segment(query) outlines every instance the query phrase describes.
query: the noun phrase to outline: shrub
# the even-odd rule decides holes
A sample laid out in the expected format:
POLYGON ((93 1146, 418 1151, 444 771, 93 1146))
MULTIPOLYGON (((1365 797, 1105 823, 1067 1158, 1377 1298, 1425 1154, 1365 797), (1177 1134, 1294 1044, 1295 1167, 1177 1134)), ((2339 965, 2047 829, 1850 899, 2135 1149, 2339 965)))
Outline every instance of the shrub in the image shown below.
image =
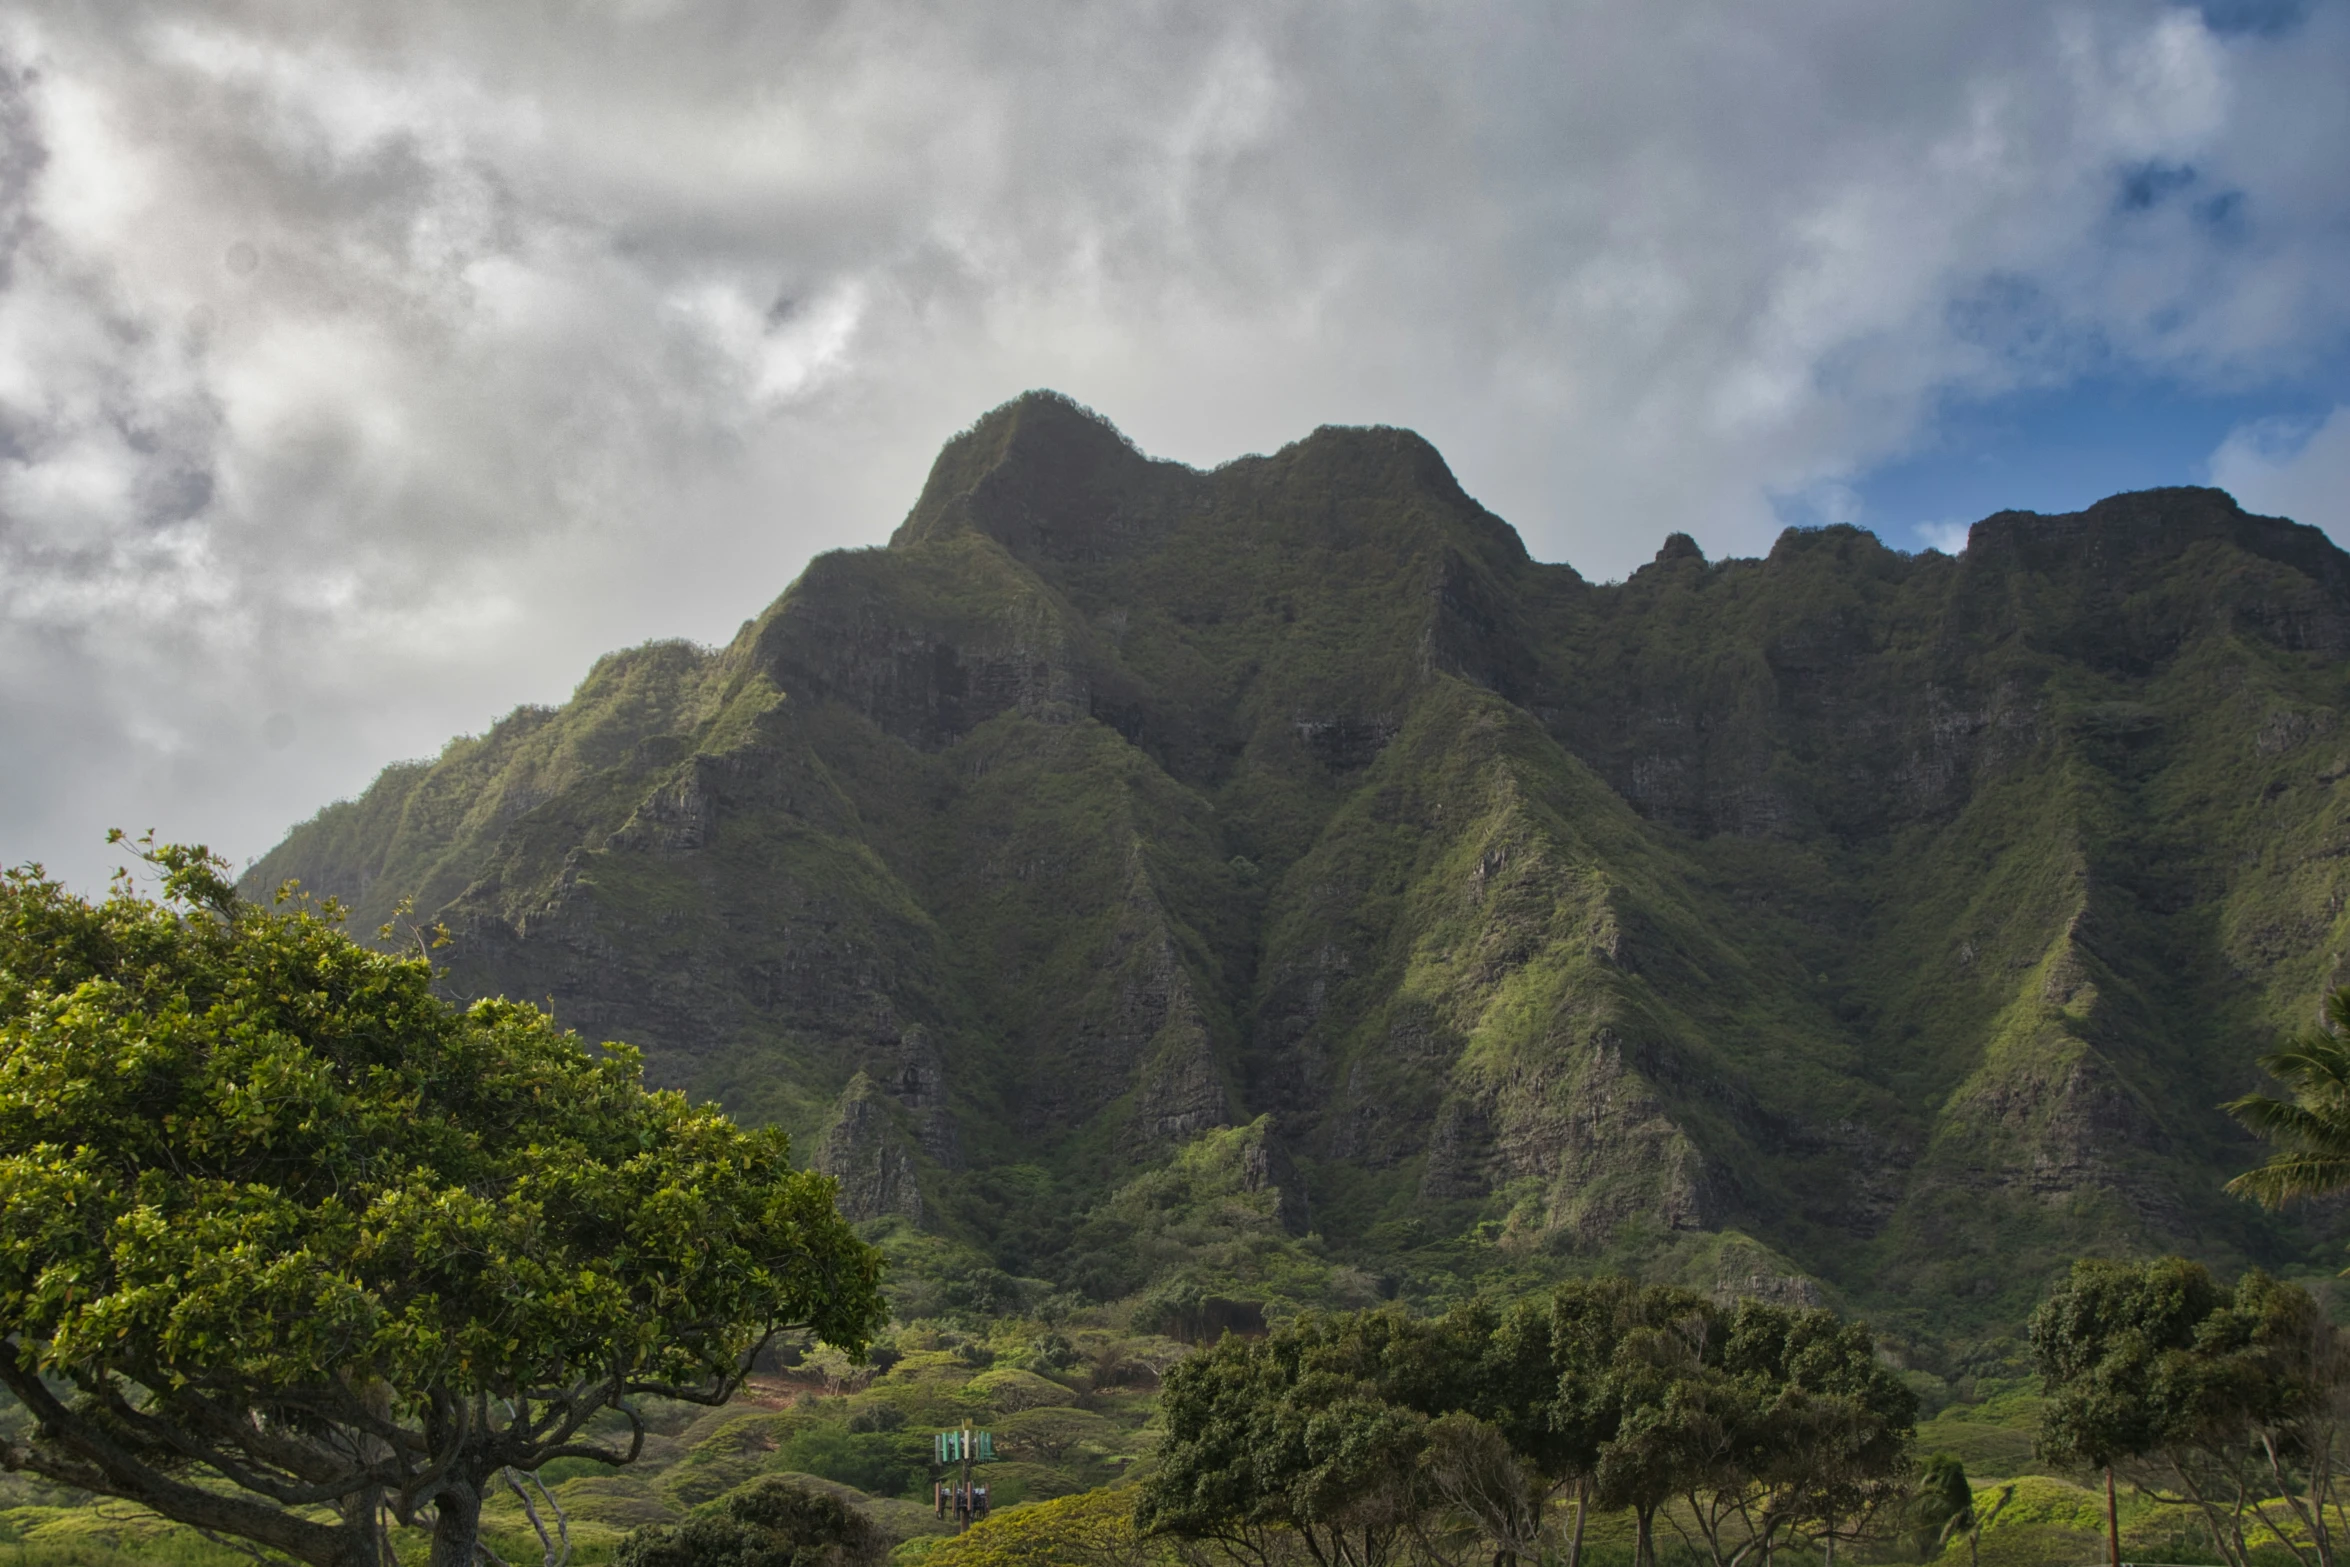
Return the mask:
POLYGON ((680 1525, 640 1529, 630 1534, 619 1551, 618 1567, 871 1567, 885 1557, 891 1541, 864 1513, 835 1496, 773 1476, 728 1497, 721 1511, 695 1517, 680 1525))

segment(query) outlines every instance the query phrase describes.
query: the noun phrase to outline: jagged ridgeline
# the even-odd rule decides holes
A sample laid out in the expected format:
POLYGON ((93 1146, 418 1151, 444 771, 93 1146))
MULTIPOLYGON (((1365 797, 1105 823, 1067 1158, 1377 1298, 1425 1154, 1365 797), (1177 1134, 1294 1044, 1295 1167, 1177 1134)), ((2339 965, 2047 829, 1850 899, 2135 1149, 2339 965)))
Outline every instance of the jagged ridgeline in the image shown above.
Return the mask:
POLYGON ((2248 515, 2211 489, 2144 491, 2065 517, 2006 512, 1975 525, 1963 556, 1905 555, 1850 527, 1787 531, 1765 559, 1710 562, 1682 535, 1618 585, 1539 561, 1408 431, 1334 428, 1206 473, 1145 457, 1107 423, 1056 395, 1029 394, 952 440, 887 548, 827 553, 723 650, 659 643, 604 658, 561 710, 526 709, 303 824, 247 877, 343 897, 369 929, 403 898, 449 926, 448 988, 547 999, 568 1025, 644 1047, 652 1076, 792 1130, 857 1215, 1103 1297, 1162 1283, 1212 1251, 1277 1294, 1286 1267, 1360 1290, 1456 1288, 1482 1273, 1629 1265, 1707 1285, 1828 1291, 1896 1323, 2012 1321, 2070 1255, 2177 1247, 2221 1265, 2338 1263, 2334 1236, 2263 1217, 2217 1189, 2257 1154, 2213 1107, 2257 1082, 2256 1055, 2343 975, 2350 561, 2312 527, 2248 515))

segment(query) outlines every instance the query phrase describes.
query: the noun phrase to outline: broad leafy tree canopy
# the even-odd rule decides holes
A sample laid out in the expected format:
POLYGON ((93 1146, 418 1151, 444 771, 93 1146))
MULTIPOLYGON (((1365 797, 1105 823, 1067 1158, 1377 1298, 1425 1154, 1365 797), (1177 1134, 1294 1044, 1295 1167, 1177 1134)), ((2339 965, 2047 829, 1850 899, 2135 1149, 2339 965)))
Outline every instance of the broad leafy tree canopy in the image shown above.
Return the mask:
POLYGON ((2041 1452, 2062 1462, 2120 1470, 2141 1487, 2201 1511, 2214 1549, 2235 1567, 2249 1567, 2266 1542, 2284 1542, 2305 1561, 2333 1561, 2339 1504, 2333 1497, 2347 1454, 2342 1431, 2350 1365, 2341 1336, 2309 1291, 2254 1271, 2225 1287, 2196 1262, 2170 1256, 2137 1263, 2081 1261, 2032 1319, 2032 1335, 2049 1397, 2042 1413, 2041 1452))
POLYGON ((1729 1567, 1797 1532, 1850 1539, 1905 1488, 1916 1399, 1878 1357, 1868 1328, 1825 1312, 1742 1302, 1727 1313, 1694 1292, 1618 1279, 1573 1281, 1505 1309, 1474 1301, 1429 1321, 1391 1310, 1296 1317, 1261 1339, 1228 1338, 1169 1373, 1161 1399, 1167 1436, 1136 1508, 1143 1529, 1216 1541, 1238 1559, 1268 1558, 1272 1538, 1291 1537, 1322 1563, 1374 1567, 1454 1513, 1504 1558, 1543 1554, 1548 1499, 1568 1482, 1636 1515, 1635 1560, 1652 1564, 1658 1509, 1677 1500, 1716 1562, 1729 1567))
POLYGON ((160 901, 123 884, 95 905, 25 869, 0 878, 0 1376, 36 1413, 40 1435, 7 1462, 320 1561, 372 1559, 376 1501, 402 1515, 435 1503, 446 1549, 472 1554, 472 1515, 493 1472, 571 1454, 627 1459, 634 1394, 724 1399, 765 1333, 792 1324, 859 1351, 883 1318, 876 1259, 837 1215, 830 1181, 793 1169, 786 1139, 641 1085, 639 1057, 624 1046, 589 1049, 534 1007, 498 1000, 455 1009, 433 995, 428 961, 370 951, 342 934, 333 912, 244 903, 202 851, 162 848, 160 901), (324 1504, 347 1518, 341 1531, 286 1510, 324 1504), (190 1463, 241 1489, 188 1483, 190 1463), (589 1425, 623 1421, 617 1447, 589 1425))
POLYGON ((1415 1515, 1415 1475, 1425 1441, 1426 1416, 1387 1397, 1400 1386, 1431 1386, 1428 1326, 1390 1312, 1296 1318, 1262 1340, 1232 1337, 1174 1367, 1165 1381, 1161 1404, 1168 1429, 1160 1466, 1141 1493, 1136 1514, 1143 1529, 1216 1540, 1243 1560, 1261 1558, 1268 1532, 1289 1531, 1323 1567, 1378 1567, 1400 1546, 1415 1515))
POLYGON ((2076 1262, 2070 1276, 2035 1312, 2028 1331, 2049 1395, 2040 1441, 2041 1454, 2055 1461, 2099 1469, 2155 1450, 2164 1439, 2164 1387, 2177 1375, 2175 1357, 2194 1348, 2199 1327, 2228 1301, 2228 1292, 2199 1264, 2174 1256, 2134 1265, 2093 1259, 2076 1262))

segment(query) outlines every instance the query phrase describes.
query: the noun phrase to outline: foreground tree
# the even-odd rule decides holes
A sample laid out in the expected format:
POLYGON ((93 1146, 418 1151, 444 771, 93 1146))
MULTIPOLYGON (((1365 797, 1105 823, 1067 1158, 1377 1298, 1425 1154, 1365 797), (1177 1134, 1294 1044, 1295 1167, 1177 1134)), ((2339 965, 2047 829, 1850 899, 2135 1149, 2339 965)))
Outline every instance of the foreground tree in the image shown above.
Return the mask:
POLYGON ((2309 1567, 2333 1567, 2340 1514, 2336 1486, 2343 1463, 2344 1396, 2350 1365, 2341 1337, 2308 1292, 2253 1271, 2230 1289, 2184 1258, 2166 1258, 2135 1265, 2085 1261, 2033 1319, 2049 1393, 2041 1446, 2048 1456, 2107 1468, 2110 1526, 2112 1475, 2117 1468, 2156 1499, 2199 1509, 2216 1550, 2235 1567, 2281 1548, 2309 1567))
POLYGON ((2164 1356, 2157 1388, 2161 1441, 2156 1495, 2198 1506, 2221 1555, 2235 1567, 2250 1567, 2256 1549, 2281 1545, 2308 1567, 2332 1567, 2341 1510, 2334 1491, 2342 1464, 2343 1395, 2350 1367, 2340 1335, 2308 1292, 2253 1271, 2240 1280, 2219 1308, 2198 1325, 2193 1346, 2164 1356))
POLYGON ((1709 1414, 1721 1391, 1719 1314, 1710 1301, 1692 1292, 1663 1286, 1636 1289, 1627 1284, 1578 1302, 1584 1348, 1557 1394, 1562 1413, 1606 1434, 1597 1446, 1591 1496, 1602 1508, 1632 1510, 1635 1521, 1634 1567, 1656 1567, 1655 1522, 1659 1510, 1686 1488, 1709 1414))
POLYGON ((1837 1543, 1874 1537, 1888 1505, 1907 1498, 1915 1397, 1877 1358, 1874 1339, 1864 1324, 1842 1321, 1831 1312, 1741 1301, 1727 1317, 1667 1292, 1642 1292, 1647 1316, 1662 1319, 1663 1331, 1625 1332, 1595 1390, 1622 1410, 1618 1429, 1599 1449, 1600 1498, 1635 1510, 1635 1562, 1654 1562, 1653 1518, 1668 1499, 1681 1504, 1666 1515, 1685 1541, 1719 1567, 1745 1567, 1802 1538, 1823 1546, 1832 1563, 1837 1543))
POLYGON ((2069 1278, 2033 1314, 2028 1329, 2047 1397, 2038 1444, 2040 1455, 2056 1463, 2098 1471, 2104 1480, 2109 1563, 2121 1567, 2115 1489, 2115 1466, 2159 1451, 2164 1433, 2160 1388, 2165 1356, 2191 1349, 2198 1326, 2226 1300, 2225 1292, 2200 1265, 2177 1257, 2135 1266, 2093 1259, 2076 1262, 2069 1278))
POLYGON ((2251 1094, 2224 1107, 2242 1123, 2278 1147, 2266 1164, 2231 1181, 2226 1189, 2275 1209, 2297 1198, 2320 1196, 2350 1189, 2350 986, 2331 991, 2324 1003, 2325 1026, 2289 1041, 2283 1049, 2262 1059, 2262 1065, 2291 1091, 2289 1100, 2251 1094))
POLYGON ((1417 1546, 1423 1557, 1514 1562, 1558 1560, 1554 1501, 1571 1486, 1577 1503, 1565 1561, 1577 1560, 1585 1501, 1634 1513, 1636 1567, 1654 1567, 1659 1515, 1720 1567, 1744 1567, 1797 1537, 1833 1546, 1869 1533, 1889 1503, 1906 1500, 1915 1398, 1879 1360, 1869 1330, 1828 1313, 1743 1302, 1729 1313, 1692 1291, 1607 1278, 1571 1282, 1505 1310, 1473 1302, 1431 1321, 1392 1310, 1296 1319, 1261 1340, 1228 1339, 1170 1372, 1161 1399, 1167 1434, 1136 1511, 1142 1529, 1221 1546, 1229 1557, 1268 1567, 1294 1549, 1324 1567, 1378 1567, 1417 1546))
POLYGON ((0 1380, 35 1416, 35 1433, 0 1461, 321 1567, 375 1567, 385 1559, 384 1512, 408 1523, 432 1507, 434 1567, 472 1567, 484 1494, 503 1477, 567 1456, 625 1464, 642 1448, 639 1394, 722 1403, 770 1332, 792 1326, 859 1353, 884 1317, 876 1257, 839 1218, 828 1180, 792 1169, 786 1139, 642 1087, 639 1056, 623 1046, 591 1051, 533 1007, 495 1001, 456 1010, 432 995, 430 963, 362 949, 324 912, 248 904, 203 851, 163 846, 145 856, 163 875, 160 902, 122 882, 94 906, 27 868, 0 877, 0 1380))
POLYGON ((1420 1465, 1427 1441, 1427 1417, 1394 1395, 1425 1386, 1420 1370, 1428 1343, 1428 1325, 1385 1311, 1350 1315, 1309 1315, 1281 1325, 1262 1340, 1231 1336, 1171 1369, 1159 1402, 1166 1425, 1159 1466, 1141 1490, 1135 1513, 1139 1529, 1214 1545, 1231 1558, 1267 1567, 1298 1546, 1319 1567, 1382 1567, 1407 1547, 1430 1499, 1420 1465))
MULTIPOLYGON (((1495 1567, 1545 1559, 1549 1533, 1546 1511, 1552 1488, 1531 1462, 1514 1450, 1501 1429, 1464 1411, 1454 1411, 1429 1424, 1421 1474, 1441 1521, 1455 1521, 1465 1527, 1469 1538, 1488 1546, 1495 1567)), ((1423 1536, 1431 1546, 1430 1554, 1446 1560, 1460 1553, 1443 1549, 1443 1534, 1423 1524, 1423 1536)))
POLYGON ((1734 1549, 1718 1530, 1707 1535, 1712 1557, 1724 1567, 1754 1555, 1766 1562, 1786 1537, 1800 1534, 1823 1546, 1832 1564, 1837 1542, 1871 1540, 1908 1499, 1917 1398, 1878 1357, 1874 1337, 1864 1323, 1844 1321, 1825 1309, 1789 1309, 1751 1300, 1740 1303, 1729 1324, 1723 1351, 1723 1371, 1744 1393, 1743 1411, 1749 1424, 1736 1443, 1745 1460, 1689 1497, 1693 1517, 1736 1514, 1743 1528, 1734 1549))
MULTIPOLYGON (((1711 1324, 1710 1305, 1698 1297, 1670 1287, 1643 1288, 1626 1278, 1614 1276, 1564 1282, 1549 1295, 1544 1313, 1555 1378, 1541 1451, 1544 1470, 1573 1483, 1574 1514, 1566 1567, 1580 1567, 1584 1532, 1602 1460, 1623 1429, 1628 1387, 1619 1367, 1631 1340, 1632 1388, 1650 1387, 1646 1368, 1656 1344, 1647 1336, 1660 1325, 1680 1324, 1688 1341, 1701 1344, 1711 1324)), ((1653 1555, 1652 1513, 1639 1534, 1643 1554, 1653 1555)))
POLYGON ((1591 1342, 1577 1305, 1598 1296, 1612 1301, 1628 1281, 1572 1282, 1503 1310, 1481 1298, 1397 1334, 1386 1355, 1390 1396, 1432 1419, 1421 1471, 1433 1512, 1422 1520, 1423 1539, 1433 1547, 1468 1537, 1482 1541, 1499 1567, 1520 1560, 1547 1560, 1551 1554, 1551 1501, 1565 1487, 1577 1487, 1576 1525, 1567 1547, 1567 1567, 1579 1560, 1583 1493, 1599 1441, 1582 1402, 1559 1398, 1581 1360, 1605 1347, 1591 1342))
POLYGON ((1621 1429, 1623 1402, 1609 1373, 1625 1336, 1647 1324, 1700 1310, 1700 1302, 1677 1291, 1643 1290, 1629 1279, 1614 1276, 1565 1281, 1547 1295, 1520 1303, 1500 1321, 1476 1370, 1477 1412, 1496 1424, 1545 1484, 1545 1496, 1571 1489, 1574 1509, 1564 1557, 1565 1567, 1579 1567, 1594 1481, 1605 1446, 1621 1429))

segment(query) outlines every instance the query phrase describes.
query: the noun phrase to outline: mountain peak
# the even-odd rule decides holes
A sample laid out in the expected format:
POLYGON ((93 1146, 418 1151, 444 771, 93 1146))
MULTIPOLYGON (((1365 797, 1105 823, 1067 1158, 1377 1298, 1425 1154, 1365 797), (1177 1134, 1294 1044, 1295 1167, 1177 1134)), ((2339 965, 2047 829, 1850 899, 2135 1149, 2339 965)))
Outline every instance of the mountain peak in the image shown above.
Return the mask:
POLYGON ((1174 475, 1190 475, 1182 465, 1148 459, 1108 419, 1061 393, 1034 389, 990 411, 947 443, 934 462, 920 498, 890 541, 894 549, 920 544, 969 527, 994 537, 1021 556, 1087 557, 1118 550, 1103 529, 1139 491, 1174 475))
POLYGON ((1180 463, 1149 457, 1103 416, 1059 392, 1036 389, 997 407, 948 442, 936 459, 919 500, 891 539, 891 548, 915 547, 969 529, 984 533, 1027 562, 1095 562, 1128 556, 1165 535, 1221 476, 1273 473, 1276 487, 1286 493, 1311 492, 1325 513, 1382 509, 1399 496, 1418 495, 1469 521, 1477 538, 1507 559, 1528 559, 1517 533, 1467 495, 1438 449, 1415 431, 1394 426, 1322 426, 1271 455, 1239 459, 1208 475, 1180 463))
POLYGON ((1482 513, 1483 509, 1468 495, 1438 449, 1416 431, 1391 425, 1322 425, 1305 438, 1283 449, 1274 460, 1287 463, 1301 477, 1334 497, 1343 499, 1422 492, 1453 506, 1482 513))

